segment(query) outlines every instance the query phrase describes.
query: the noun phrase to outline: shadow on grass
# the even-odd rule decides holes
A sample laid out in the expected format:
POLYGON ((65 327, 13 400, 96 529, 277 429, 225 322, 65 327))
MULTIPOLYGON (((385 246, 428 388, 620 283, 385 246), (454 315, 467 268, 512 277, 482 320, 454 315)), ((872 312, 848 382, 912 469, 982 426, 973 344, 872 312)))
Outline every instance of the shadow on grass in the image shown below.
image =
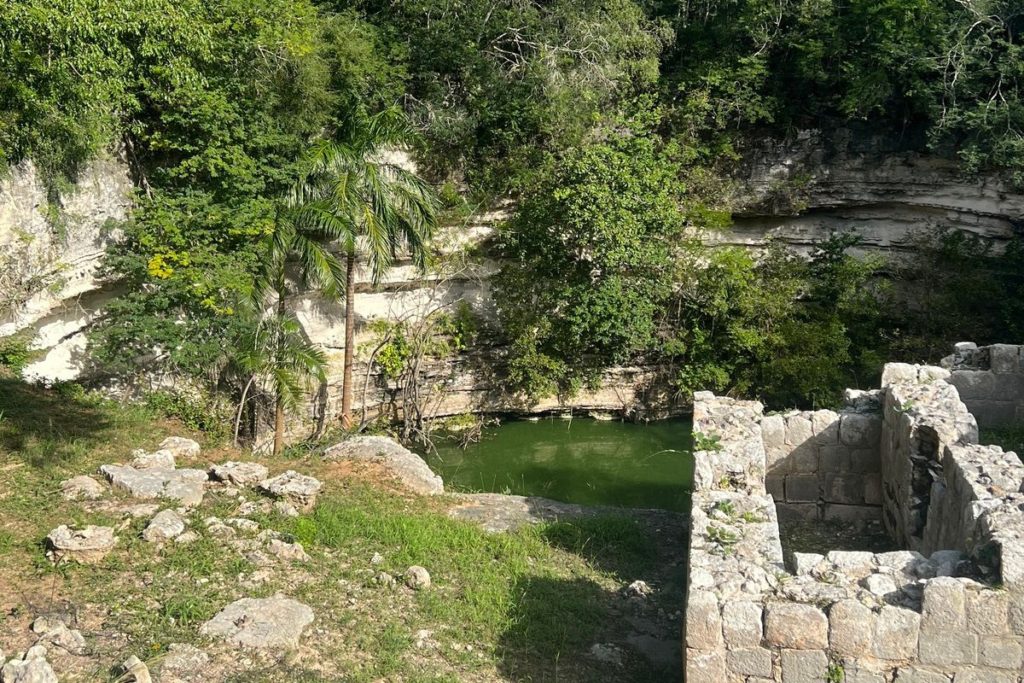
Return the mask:
POLYGON ((61 392, 31 385, 10 376, 0 375, 0 450, 16 455, 32 466, 45 467, 72 461, 97 442, 105 430, 111 426, 109 414, 97 405, 67 392, 61 392))
POLYGON ((619 579, 629 581, 649 571, 658 560, 657 544, 648 529, 631 517, 610 514, 591 517, 584 517, 547 524, 541 532, 546 542, 553 546, 585 558, 591 565, 615 574, 619 579))

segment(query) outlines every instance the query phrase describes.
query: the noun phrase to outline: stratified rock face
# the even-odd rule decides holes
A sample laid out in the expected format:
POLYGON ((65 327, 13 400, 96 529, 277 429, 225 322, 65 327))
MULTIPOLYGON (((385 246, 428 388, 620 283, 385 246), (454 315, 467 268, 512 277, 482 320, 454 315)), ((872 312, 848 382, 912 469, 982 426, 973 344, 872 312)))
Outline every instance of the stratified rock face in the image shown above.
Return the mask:
POLYGON ((274 497, 288 502, 302 510, 307 510, 311 509, 322 486, 321 482, 313 477, 300 474, 292 470, 288 470, 284 473, 273 478, 262 481, 259 486, 261 490, 274 497))
POLYGON ((231 603, 200 628, 202 635, 221 638, 234 645, 246 648, 263 649, 284 649, 298 646, 302 632, 314 619, 313 611, 307 606, 295 600, 281 596, 261 599, 246 598, 231 603))
POLYGON ((62 193, 56 203, 50 203, 45 180, 30 160, 17 165, 0 182, 0 280, 5 301, 15 305, 0 309, 0 337, 34 324, 38 332, 32 346, 51 350, 45 358, 26 369, 26 375, 68 380, 77 375, 76 355, 85 349, 84 327, 95 317, 100 301, 90 295, 100 289, 95 271, 107 247, 116 236, 108 227, 108 221, 125 219, 130 209, 132 186, 126 163, 105 156, 88 163, 80 172, 70 190, 62 193), (61 302, 75 301, 65 307, 61 302))
POLYGON ((193 469, 178 469, 156 468, 140 470, 131 467, 115 465, 102 465, 101 470, 115 488, 123 490, 135 497, 148 499, 165 498, 179 501, 186 506, 194 506, 201 503, 208 478, 205 471, 193 469))
POLYGON ((399 479, 404 486, 417 493, 429 495, 444 493, 443 480, 432 471, 420 457, 390 438, 379 436, 361 436, 346 440, 327 449, 324 454, 325 459, 346 459, 381 463, 399 479))
POLYGON ((212 466, 210 472, 212 478, 237 486, 243 487, 253 485, 265 479, 268 474, 268 469, 259 463, 251 462, 244 462, 231 461, 212 466))
POLYGON ((50 548, 49 555, 55 563, 63 561, 72 561, 84 564, 94 564, 100 562, 113 548, 116 542, 113 529, 108 527, 94 526, 90 525, 80 529, 73 529, 66 525, 62 525, 51 531, 47 537, 47 541, 50 548))

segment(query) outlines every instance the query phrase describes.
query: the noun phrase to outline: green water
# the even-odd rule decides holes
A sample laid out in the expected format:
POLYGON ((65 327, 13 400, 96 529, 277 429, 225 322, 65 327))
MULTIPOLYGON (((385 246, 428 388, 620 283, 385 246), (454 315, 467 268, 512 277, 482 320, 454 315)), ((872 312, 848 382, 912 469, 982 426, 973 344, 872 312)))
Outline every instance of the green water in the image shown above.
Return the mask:
POLYGON ((560 501, 590 505, 607 505, 688 511, 693 469, 691 450, 691 424, 689 420, 672 420, 643 425, 614 421, 548 418, 537 421, 514 420, 486 430, 481 440, 464 450, 457 445, 443 441, 437 444, 438 451, 425 457, 430 467, 444 479, 446 488, 465 491, 507 493, 542 496, 560 501))

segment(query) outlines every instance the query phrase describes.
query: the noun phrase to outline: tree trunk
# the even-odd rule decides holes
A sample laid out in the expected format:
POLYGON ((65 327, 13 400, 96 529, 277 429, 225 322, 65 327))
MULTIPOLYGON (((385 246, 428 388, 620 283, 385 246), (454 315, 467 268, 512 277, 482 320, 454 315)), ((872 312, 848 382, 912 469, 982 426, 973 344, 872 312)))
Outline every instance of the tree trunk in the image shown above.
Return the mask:
MULTIPOLYGON (((284 402, 281 390, 278 388, 275 399, 275 427, 273 455, 278 456, 283 449, 285 426, 285 419, 284 402)), ((278 322, 280 326, 286 312, 285 296, 283 283, 279 283, 278 290, 278 300, 277 305, 279 318, 278 322)), ((275 354, 275 364, 282 363, 283 345, 282 332, 279 328, 277 335, 275 354)))
POLYGON ((341 420, 343 429, 347 430, 352 428, 352 380, 354 357, 354 331, 355 323, 354 308, 355 286, 354 282, 355 262, 355 251, 347 255, 346 262, 347 267, 345 301, 345 338, 342 395, 342 409, 341 420))
POLYGON ((285 413, 282 401, 279 394, 276 401, 275 420, 275 429, 273 455, 277 456, 281 453, 283 446, 285 427, 285 413))

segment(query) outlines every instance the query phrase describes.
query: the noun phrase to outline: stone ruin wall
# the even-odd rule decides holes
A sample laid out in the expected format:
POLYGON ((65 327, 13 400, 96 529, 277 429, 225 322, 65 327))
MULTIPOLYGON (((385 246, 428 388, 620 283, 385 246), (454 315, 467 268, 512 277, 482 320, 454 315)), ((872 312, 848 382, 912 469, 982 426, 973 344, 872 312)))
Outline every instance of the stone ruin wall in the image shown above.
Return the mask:
POLYGON ((695 396, 694 433, 708 450, 696 452, 684 642, 687 683, 832 683, 1019 683, 1024 671, 1024 467, 1015 454, 977 444, 977 425, 943 368, 892 364, 886 366, 881 391, 848 393, 848 406, 837 413, 826 411, 765 415, 761 404, 700 393, 695 396), (824 555, 783 552, 778 520, 786 515, 858 521, 880 516, 889 532, 906 549, 882 553, 833 550, 824 555))
POLYGON ((943 358, 942 365, 951 371, 950 381, 958 390, 960 397, 974 416, 981 428, 1000 428, 1024 423, 1024 346, 1004 344, 996 344, 980 348, 972 342, 957 344, 953 355, 943 358))

